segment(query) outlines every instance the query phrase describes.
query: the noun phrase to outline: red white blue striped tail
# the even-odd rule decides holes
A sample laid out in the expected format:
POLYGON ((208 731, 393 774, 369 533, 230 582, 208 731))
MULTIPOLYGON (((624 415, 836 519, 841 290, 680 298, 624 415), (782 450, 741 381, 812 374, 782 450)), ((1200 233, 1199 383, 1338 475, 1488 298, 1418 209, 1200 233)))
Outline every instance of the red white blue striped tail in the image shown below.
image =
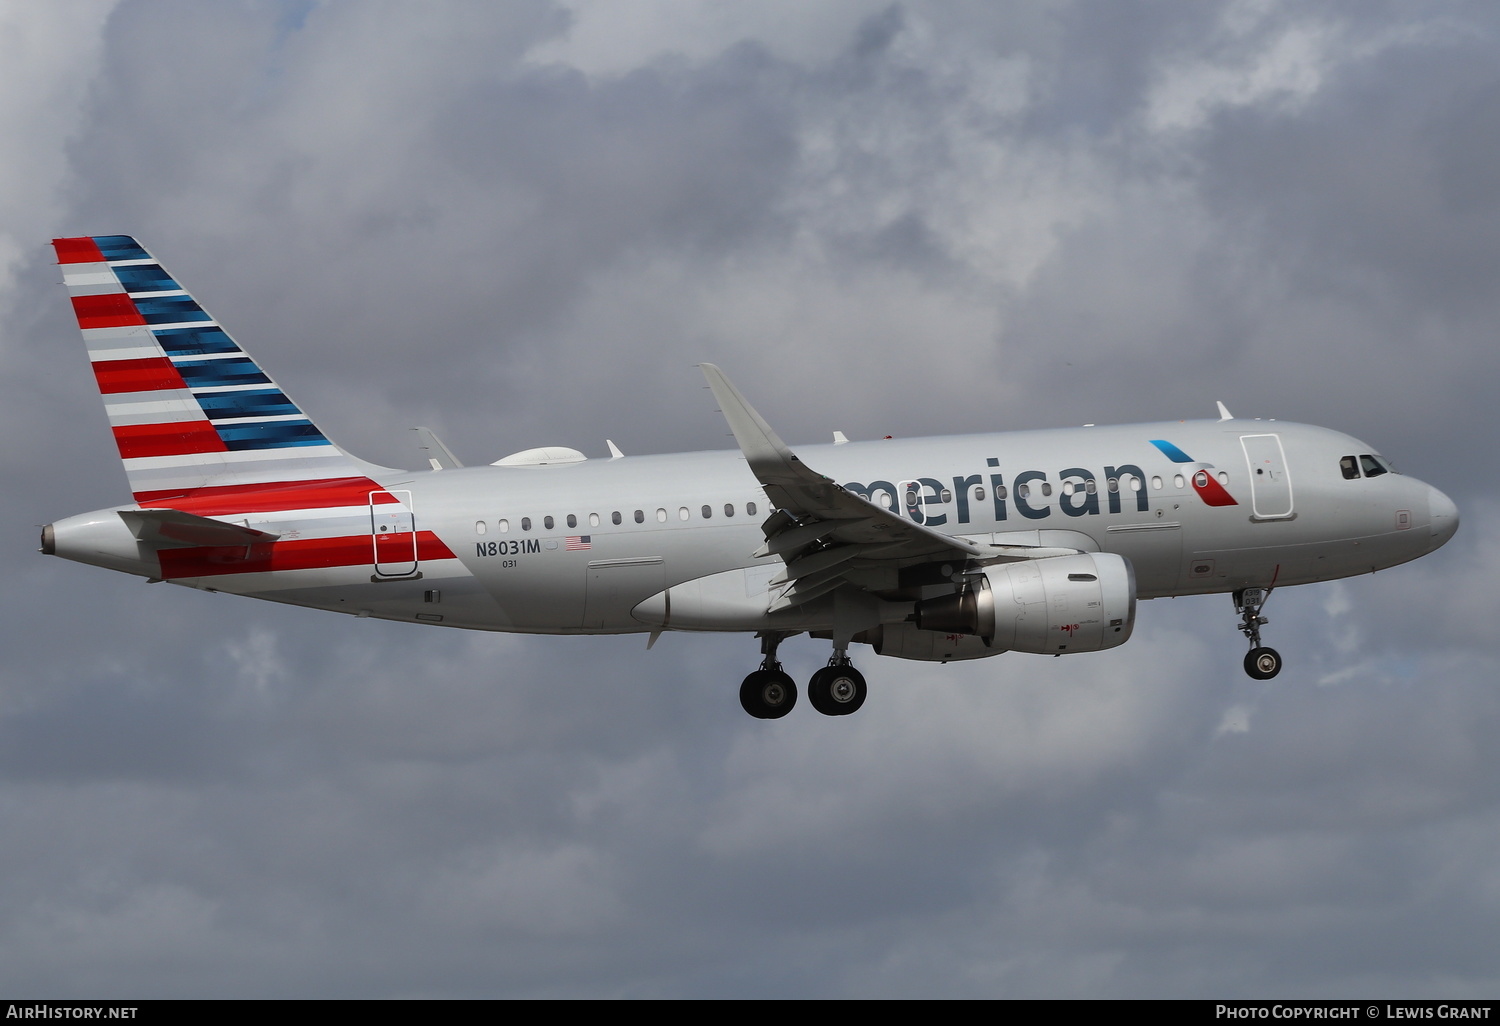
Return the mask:
POLYGON ((206 489, 229 491, 338 479, 364 479, 367 466, 338 449, 184 289, 130 236, 103 236, 52 240, 136 502, 146 504, 206 489))

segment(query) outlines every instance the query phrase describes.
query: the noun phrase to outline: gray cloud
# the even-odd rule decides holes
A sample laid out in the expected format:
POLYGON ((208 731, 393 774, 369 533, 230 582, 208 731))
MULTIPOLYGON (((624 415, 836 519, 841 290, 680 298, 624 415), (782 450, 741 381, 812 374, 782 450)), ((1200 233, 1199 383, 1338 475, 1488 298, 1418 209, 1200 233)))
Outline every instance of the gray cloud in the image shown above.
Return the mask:
MULTIPOLYGON (((11 990, 55 995, 1126 996, 1381 995, 1460 997, 1494 993, 1496 652, 1485 615, 1499 563, 1490 508, 1494 302, 1496 19, 1487 8, 1302 5, 676 4, 141 3, 81 7, 73 33, 42 6, 4 16, 28 46, 0 108, 8 159, 0 173, 0 348, 9 596, 0 682, 1 921, 11 990), (719 361, 790 441, 1208 415, 1221 397, 1239 414, 1311 421, 1354 432, 1457 499, 1466 526, 1443 552, 1376 577, 1277 593, 1266 612, 1289 669, 1268 685, 1245 680, 1228 598, 1148 602, 1125 649, 1063 660, 1018 656, 947 667, 862 657, 873 697, 857 718, 750 722, 732 691, 756 657, 749 638, 526 638, 427 631, 140 583, 35 555, 35 525, 121 499, 124 485, 44 239, 117 230, 137 234, 342 443, 367 458, 417 466, 407 426, 430 422, 471 462, 543 443, 644 452, 729 446, 692 363, 719 361)), ((782 650, 799 679, 827 657, 823 645, 798 638, 782 650)))

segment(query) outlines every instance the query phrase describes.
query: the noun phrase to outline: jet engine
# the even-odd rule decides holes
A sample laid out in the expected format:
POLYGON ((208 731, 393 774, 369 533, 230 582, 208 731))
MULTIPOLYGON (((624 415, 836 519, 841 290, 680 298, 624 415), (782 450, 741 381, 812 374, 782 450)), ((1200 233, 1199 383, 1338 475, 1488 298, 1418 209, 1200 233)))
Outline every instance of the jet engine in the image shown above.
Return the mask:
POLYGON ((1113 553, 1080 553, 1075 555, 1029 560, 986 567, 959 593, 918 601, 913 618, 919 630, 977 636, 995 651, 1017 651, 1044 654, 1100 651, 1123 644, 1132 634, 1136 603, 1134 572, 1129 561, 1113 553))

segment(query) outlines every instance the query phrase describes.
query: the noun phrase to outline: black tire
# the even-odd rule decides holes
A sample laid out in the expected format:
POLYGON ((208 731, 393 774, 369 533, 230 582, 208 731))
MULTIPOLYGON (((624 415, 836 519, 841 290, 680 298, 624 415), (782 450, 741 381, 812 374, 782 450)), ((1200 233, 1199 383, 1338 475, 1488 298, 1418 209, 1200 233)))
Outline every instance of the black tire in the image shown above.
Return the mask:
POLYGON ((833 716, 848 715, 858 710, 863 704, 867 695, 867 686, 862 674, 850 665, 826 666, 815 673, 808 684, 808 696, 815 709, 824 715, 833 716))
POLYGON ((1282 659, 1277 651, 1268 647, 1259 647, 1251 650, 1247 654, 1244 661, 1245 672, 1252 678, 1258 680, 1268 680, 1274 678, 1280 671, 1282 667, 1282 659))
POLYGON ((825 667, 816 671, 810 679, 807 686, 807 694, 808 700, 819 713, 826 716, 838 715, 838 711, 832 707, 828 692, 827 680, 831 667, 825 667))
POLYGON ((752 716, 761 719, 775 719, 787 715, 797 702, 797 687, 790 676, 779 670, 757 670, 746 676, 740 688, 740 702, 745 711, 752 716))

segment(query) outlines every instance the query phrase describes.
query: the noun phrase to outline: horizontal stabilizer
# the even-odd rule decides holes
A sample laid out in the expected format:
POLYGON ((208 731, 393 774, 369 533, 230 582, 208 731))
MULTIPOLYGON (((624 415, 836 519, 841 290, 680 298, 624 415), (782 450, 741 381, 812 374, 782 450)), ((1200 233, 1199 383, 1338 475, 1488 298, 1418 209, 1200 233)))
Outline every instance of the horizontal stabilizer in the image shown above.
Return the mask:
POLYGON ((275 541, 279 535, 171 509, 122 510, 118 514, 139 541, 150 546, 164 548, 214 546, 244 546, 275 541))

